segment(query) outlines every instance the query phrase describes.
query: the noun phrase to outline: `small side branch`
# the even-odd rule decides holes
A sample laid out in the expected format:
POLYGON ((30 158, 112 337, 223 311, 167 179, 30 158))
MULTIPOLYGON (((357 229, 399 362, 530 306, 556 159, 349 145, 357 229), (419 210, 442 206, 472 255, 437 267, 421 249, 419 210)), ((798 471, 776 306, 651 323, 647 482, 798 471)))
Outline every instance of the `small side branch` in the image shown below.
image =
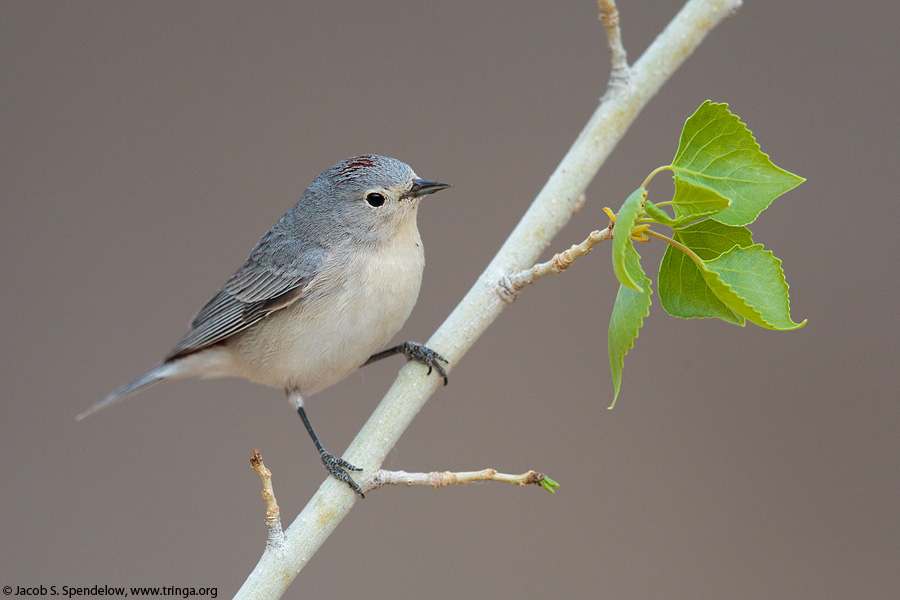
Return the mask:
POLYGON ((366 491, 386 485, 401 485, 412 486, 417 485, 430 486, 436 489, 447 486, 465 484, 478 481, 497 481, 509 483, 521 486, 532 485, 539 485, 551 493, 555 493, 555 489, 559 484, 542 474, 532 470, 520 475, 515 475, 500 473, 493 469, 488 468, 480 471, 466 472, 446 472, 410 473, 403 471, 396 471, 378 470, 371 479, 366 491))
POLYGON ((263 485, 262 495, 266 505, 266 516, 265 521, 269 531, 266 545, 266 549, 277 548, 283 548, 285 539, 280 518, 280 509, 277 503, 271 481, 272 472, 265 467, 261 454, 258 449, 254 449, 250 462, 253 469, 260 475, 263 485))
POLYGON ((632 82, 632 74, 627 62, 627 56, 621 38, 621 32, 619 22, 619 14, 614 0, 598 0, 599 19, 604 25, 611 55, 611 71, 608 86, 612 88, 622 88, 629 87, 632 82))
POLYGON ((547 275, 561 273, 570 267, 576 259, 589 254, 595 245, 601 242, 612 238, 612 230, 613 226, 611 222, 608 227, 602 230, 595 230, 582 243, 574 245, 564 252, 554 255, 550 261, 537 264, 530 268, 514 274, 504 277, 500 283, 500 295, 506 300, 513 298, 527 285, 535 283, 539 279, 547 275))

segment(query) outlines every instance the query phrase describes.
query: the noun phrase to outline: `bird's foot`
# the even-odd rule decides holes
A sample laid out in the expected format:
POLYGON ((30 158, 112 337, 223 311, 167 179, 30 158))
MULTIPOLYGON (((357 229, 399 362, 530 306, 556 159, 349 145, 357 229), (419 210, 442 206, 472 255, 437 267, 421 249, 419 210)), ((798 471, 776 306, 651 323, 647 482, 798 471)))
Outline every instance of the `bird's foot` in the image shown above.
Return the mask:
POLYGON ((324 450, 320 450, 320 456, 323 464, 328 472, 336 478, 348 484, 361 497, 365 497, 360 487, 350 476, 345 469, 353 471, 362 471, 362 469, 355 466, 343 459, 335 456, 324 450))
POLYGON ((399 350, 407 359, 416 361, 428 367, 428 375, 432 374, 432 370, 436 370, 443 379, 444 386, 448 384, 448 377, 444 365, 450 362, 440 354, 424 345, 416 342, 407 341, 399 346, 399 350))

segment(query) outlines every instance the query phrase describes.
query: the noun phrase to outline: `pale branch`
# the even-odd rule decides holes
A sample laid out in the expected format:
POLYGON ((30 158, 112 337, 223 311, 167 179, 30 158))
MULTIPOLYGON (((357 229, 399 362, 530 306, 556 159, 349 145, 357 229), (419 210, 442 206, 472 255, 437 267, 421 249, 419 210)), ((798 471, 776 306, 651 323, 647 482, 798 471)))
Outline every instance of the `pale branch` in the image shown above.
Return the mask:
POLYGON ((480 471, 464 472, 446 472, 410 473, 403 471, 396 471, 378 470, 368 481, 365 492, 385 485, 428 486, 438 488, 454 485, 462 485, 480 481, 498 481, 522 486, 531 485, 538 485, 554 494, 554 488, 559 486, 556 482, 542 474, 532 470, 520 475, 513 475, 498 472, 494 469, 489 468, 480 471))
POLYGON ((627 55, 621 40, 621 31, 619 23, 619 14, 614 0, 598 0, 599 18, 605 28, 611 59, 611 69, 608 86, 612 88, 629 86, 632 82, 631 71, 627 62, 627 55))
MULTIPOLYGON (((632 86, 609 91, 552 175, 494 258, 466 295, 426 344, 439 352, 455 367, 475 341, 508 305, 496 292, 502 275, 518 272, 532 265, 562 227, 568 222, 579 199, 605 160, 641 111, 669 77, 698 46, 711 30, 740 6, 740 0, 689 0, 632 68, 632 86)), ((358 496, 344 483, 329 476, 285 533, 285 545, 281 552, 264 554, 237 594, 236 598, 278 598, 355 504, 358 496)), ((401 371, 393 385, 344 454, 344 458, 370 474, 376 471, 411 421, 442 382, 438 377, 425 377, 425 366, 409 362, 401 371)))
POLYGON ((280 517, 280 510, 275 497, 271 479, 272 475, 270 470, 265 467, 261 454, 258 449, 254 449, 250 462, 253 469, 260 475, 263 485, 262 495, 266 505, 266 515, 265 520, 268 531, 268 536, 266 546, 266 551, 283 548, 285 538, 280 517))
POLYGON ((511 301, 527 285, 535 283, 539 279, 550 274, 560 274, 571 266, 575 260, 590 253, 595 245, 601 242, 612 238, 612 224, 603 230, 595 230, 582 243, 572 246, 567 250, 553 256, 551 260, 543 263, 539 263, 528 269, 501 278, 500 285, 498 292, 504 300, 511 301))

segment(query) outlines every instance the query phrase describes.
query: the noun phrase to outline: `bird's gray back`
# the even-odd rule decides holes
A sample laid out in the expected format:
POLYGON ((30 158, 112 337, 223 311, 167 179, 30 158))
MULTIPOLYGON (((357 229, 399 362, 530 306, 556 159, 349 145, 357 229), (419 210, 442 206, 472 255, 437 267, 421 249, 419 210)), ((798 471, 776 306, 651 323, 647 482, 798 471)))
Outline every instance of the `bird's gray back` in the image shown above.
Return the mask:
POLYGON ((379 243, 382 233, 364 219, 374 217, 365 211, 360 212, 360 199, 368 190, 404 184, 416 175, 409 166, 396 159, 375 155, 361 155, 340 162, 315 178, 299 199, 258 242, 245 262, 194 318, 191 329, 166 358, 170 360, 219 343, 259 321, 275 311, 302 300, 303 292, 319 274, 323 264, 339 262, 343 253, 351 251, 361 243, 379 243))

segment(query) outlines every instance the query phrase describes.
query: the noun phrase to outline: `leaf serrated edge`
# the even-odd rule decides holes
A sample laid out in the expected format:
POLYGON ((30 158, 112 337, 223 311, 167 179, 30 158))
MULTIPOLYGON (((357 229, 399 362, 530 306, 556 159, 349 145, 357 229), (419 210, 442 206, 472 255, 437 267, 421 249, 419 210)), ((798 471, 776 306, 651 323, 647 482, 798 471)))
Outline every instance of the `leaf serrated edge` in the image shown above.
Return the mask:
MULTIPOLYGON (((677 179, 679 171, 697 177, 710 177, 700 171, 696 171, 677 166, 679 160, 695 137, 704 129, 720 118, 736 122, 749 137, 752 144, 751 148, 760 154, 775 169, 782 174, 794 179, 794 183, 763 206, 750 221, 744 222, 716 219, 716 216, 732 207, 733 203, 727 208, 709 217, 726 225, 745 226, 756 220, 761 212, 767 209, 776 198, 804 183, 806 179, 775 164, 770 155, 763 151, 753 132, 745 122, 741 120, 740 116, 730 111, 728 103, 717 103, 707 99, 685 122, 675 157, 669 166, 673 173, 673 178, 677 179), (719 113, 714 115, 712 120, 708 121, 695 131, 687 142, 683 144, 684 128, 705 109, 710 110, 708 107, 722 108, 726 114, 719 113)), ((716 190, 712 190, 720 195, 732 201, 734 200, 716 190)), ((692 181, 691 183, 712 189, 708 186, 692 181)))
POLYGON ((709 286, 713 293, 730 309, 759 326, 776 331, 788 331, 801 328, 807 323, 808 319, 804 319, 801 323, 794 323, 790 316, 790 306, 789 291, 790 287, 783 274, 782 261, 769 250, 765 249, 762 244, 755 244, 745 247, 735 246, 710 261, 703 261, 703 265, 700 269, 702 273, 706 273, 715 277, 721 285, 729 290, 736 297, 742 301, 742 306, 746 307, 750 313, 758 317, 758 321, 748 314, 735 310, 728 301, 717 294, 714 286, 709 286), (794 326, 785 328, 777 327, 765 319, 760 312, 747 302, 747 299, 742 297, 714 271, 706 266, 708 262, 715 262, 736 249, 747 250, 753 248, 760 248, 764 254, 768 254, 775 260, 782 275, 782 281, 788 291, 787 297, 788 319, 794 326))
POLYGON ((693 140, 710 122, 705 123, 703 127, 699 127, 692 135, 691 138, 684 143, 684 131, 692 120, 699 117, 700 112, 708 107, 723 107, 728 114, 733 114, 728 108, 728 103, 717 103, 707 99, 696 109, 692 115, 687 118, 682 129, 682 135, 679 139, 679 142, 676 154, 670 166, 674 169, 679 158, 686 150, 690 145, 693 140))
MULTIPOLYGON (((648 287, 646 291, 639 292, 642 296, 647 293, 647 301, 644 313, 640 318, 635 334, 632 338, 619 359, 618 372, 618 382, 613 374, 614 392, 614 398, 607 410, 612 410, 616 403, 619 393, 621 389, 622 373, 624 369, 624 359, 635 345, 635 341, 639 336, 639 332, 643 326, 643 322, 649 315, 650 308, 652 304, 652 281, 644 274, 642 278, 642 283, 648 287)), ((636 292, 636 290, 631 290, 625 286, 620 284, 620 289, 617 293, 617 298, 622 289, 628 289, 632 292, 636 292)), ((615 372, 612 362, 612 356, 610 356, 610 363, 611 371, 615 372)), ((615 309, 612 316, 615 316, 615 309)))

